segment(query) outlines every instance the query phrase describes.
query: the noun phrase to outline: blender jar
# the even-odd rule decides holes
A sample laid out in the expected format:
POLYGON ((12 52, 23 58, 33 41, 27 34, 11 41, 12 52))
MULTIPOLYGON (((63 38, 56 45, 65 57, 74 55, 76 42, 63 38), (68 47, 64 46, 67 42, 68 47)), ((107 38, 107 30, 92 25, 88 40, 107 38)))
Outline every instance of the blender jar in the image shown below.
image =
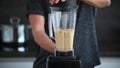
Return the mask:
MULTIPOLYGON (((58 4, 51 7, 50 6, 51 12, 49 15, 49 21, 50 25, 54 26, 53 27, 54 35, 55 35, 55 39, 56 47, 55 52, 65 52, 63 53, 73 52, 73 48, 74 34, 75 30, 76 20, 77 6, 74 0, 67 0, 63 3, 64 2, 61 2, 58 4), (72 1, 74 2, 71 2, 72 1)), ((52 28, 51 26, 50 30, 52 28)))

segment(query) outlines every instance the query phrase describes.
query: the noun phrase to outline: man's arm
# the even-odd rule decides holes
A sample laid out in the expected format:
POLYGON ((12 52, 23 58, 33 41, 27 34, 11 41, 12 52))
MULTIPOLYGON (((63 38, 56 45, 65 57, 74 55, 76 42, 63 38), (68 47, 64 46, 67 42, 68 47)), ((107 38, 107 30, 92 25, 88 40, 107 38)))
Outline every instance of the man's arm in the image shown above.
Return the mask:
POLYGON ((90 6, 94 6, 98 8, 102 8, 110 6, 111 2, 111 0, 80 0, 87 4, 92 5, 90 6))
MULTIPOLYGON (((111 2, 111 0, 79 0, 82 1, 85 3, 98 8, 102 8, 105 7, 110 6, 111 2)), ((54 0, 50 0, 50 2, 51 4, 58 3, 60 0, 54 0)), ((64 2, 66 0, 61 0, 62 1, 64 2)))
POLYGON ((44 26, 45 24, 44 16, 41 15, 31 14, 30 13, 29 18, 30 23, 32 26, 32 34, 33 32, 34 39, 38 44, 39 46, 40 44, 40 47, 51 53, 53 53, 54 52, 55 44, 48 36, 45 32, 44 26))

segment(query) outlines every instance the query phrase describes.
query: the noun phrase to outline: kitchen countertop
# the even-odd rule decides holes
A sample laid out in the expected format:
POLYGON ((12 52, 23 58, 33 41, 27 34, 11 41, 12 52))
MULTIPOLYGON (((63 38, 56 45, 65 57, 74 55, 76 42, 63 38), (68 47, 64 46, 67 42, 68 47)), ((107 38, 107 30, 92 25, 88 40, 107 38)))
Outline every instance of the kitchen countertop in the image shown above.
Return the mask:
POLYGON ((33 67, 33 63, 35 59, 35 57, 24 57, 20 58, 22 57, 16 58, 17 57, 13 58, 0 58, 0 68, 32 68, 33 67))
POLYGON ((5 58, 16 57, 35 57, 36 56, 36 52, 0 52, 0 58, 5 57, 3 58, 7 57, 5 58))
MULTIPOLYGON (((0 68, 33 68, 33 63, 35 59, 35 57, 30 57, 32 58, 0 58, 0 68)), ((120 66, 120 57, 116 58, 117 57, 100 57, 101 62, 102 64, 94 68, 119 68, 120 66)))
MULTIPOLYGON (((31 52, 0 52, 0 58, 5 57, 3 58, 8 58, 19 57, 17 58, 22 57, 35 57, 37 52, 33 51, 29 51, 31 52)), ((100 52, 100 56, 103 57, 120 57, 120 53, 118 52, 100 52)))
POLYGON ((16 61, 22 62, 26 61, 31 62, 32 60, 32 63, 35 59, 35 57, 29 57, 31 58, 26 57, 28 58, 24 58, 18 57, 20 58, 0 58, 0 62, 6 62, 11 61, 9 62, 13 61, 11 62, 18 62, 16 61))

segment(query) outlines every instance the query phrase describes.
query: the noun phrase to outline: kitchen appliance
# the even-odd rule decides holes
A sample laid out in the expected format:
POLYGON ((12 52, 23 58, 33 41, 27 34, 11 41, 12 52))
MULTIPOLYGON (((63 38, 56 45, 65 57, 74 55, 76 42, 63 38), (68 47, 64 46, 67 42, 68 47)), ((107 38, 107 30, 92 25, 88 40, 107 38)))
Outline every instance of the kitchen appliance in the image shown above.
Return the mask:
POLYGON ((25 24, 20 24, 20 18, 18 17, 11 17, 10 20, 10 24, 1 24, 1 28, 0 26, 1 30, 2 35, 1 33, 2 36, 1 39, 2 37, 2 50, 5 51, 15 51, 24 52, 25 50, 25 40, 26 40, 25 36, 25 32, 26 28, 27 28, 25 24))
POLYGON ((77 5, 77 4, 76 0, 66 0, 65 2, 61 2, 61 1, 57 4, 53 5, 50 7, 51 11, 49 15, 49 35, 50 37, 55 39, 56 46, 55 50, 54 51, 54 55, 49 57, 48 56, 47 62, 47 66, 45 67, 50 68, 80 68, 80 63, 82 62, 78 59, 76 57, 74 54, 73 44, 74 36, 76 21, 77 5), (54 37, 55 35, 55 38, 54 37))

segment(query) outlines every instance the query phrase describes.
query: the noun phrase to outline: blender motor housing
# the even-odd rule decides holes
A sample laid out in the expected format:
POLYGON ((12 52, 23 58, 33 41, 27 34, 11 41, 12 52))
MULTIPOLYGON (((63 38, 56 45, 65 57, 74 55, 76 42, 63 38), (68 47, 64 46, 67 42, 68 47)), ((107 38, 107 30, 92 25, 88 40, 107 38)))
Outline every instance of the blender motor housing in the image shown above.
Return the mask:
POLYGON ((48 56, 47 65, 46 67, 49 68, 80 68, 80 61, 75 58, 77 57, 60 57, 50 56, 49 58, 48 56))

